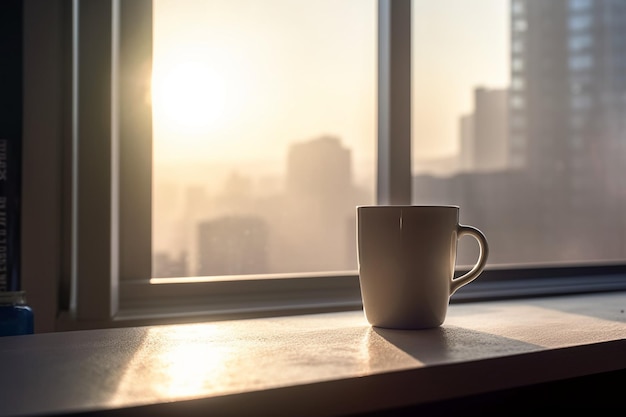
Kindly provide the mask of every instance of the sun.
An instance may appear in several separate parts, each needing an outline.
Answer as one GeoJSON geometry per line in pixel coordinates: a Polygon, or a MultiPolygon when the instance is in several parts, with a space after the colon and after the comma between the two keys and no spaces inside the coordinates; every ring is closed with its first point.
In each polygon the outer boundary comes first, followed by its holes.
{"type": "Polygon", "coordinates": [[[187,60],[168,65],[164,65],[154,71],[152,82],[152,95],[153,115],[155,126],[181,134],[206,134],[214,130],[223,118],[227,103],[227,95],[224,87],[225,81],[211,67],[208,63],[196,60],[187,60]]]}

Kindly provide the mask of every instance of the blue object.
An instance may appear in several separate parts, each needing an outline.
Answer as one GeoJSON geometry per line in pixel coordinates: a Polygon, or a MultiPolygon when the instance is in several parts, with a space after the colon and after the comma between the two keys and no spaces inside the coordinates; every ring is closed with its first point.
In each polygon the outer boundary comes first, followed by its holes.
{"type": "Polygon", "coordinates": [[[13,292],[0,292],[0,336],[10,336],[32,334],[34,333],[34,328],[33,311],[26,303],[25,291],[15,291],[13,292]]]}

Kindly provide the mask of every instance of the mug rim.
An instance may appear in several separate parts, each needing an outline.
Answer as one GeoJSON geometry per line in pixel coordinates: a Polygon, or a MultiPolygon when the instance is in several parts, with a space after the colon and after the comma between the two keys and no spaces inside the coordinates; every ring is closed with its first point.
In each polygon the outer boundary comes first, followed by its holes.
{"type": "Polygon", "coordinates": [[[356,205],[357,209],[366,208],[364,209],[375,208],[401,208],[405,209],[416,208],[443,208],[456,209],[460,209],[460,206],[456,205],[446,204],[417,204],[413,205],[407,204],[402,205],[402,204],[398,205],[390,204],[381,204],[377,205],[356,205]]]}

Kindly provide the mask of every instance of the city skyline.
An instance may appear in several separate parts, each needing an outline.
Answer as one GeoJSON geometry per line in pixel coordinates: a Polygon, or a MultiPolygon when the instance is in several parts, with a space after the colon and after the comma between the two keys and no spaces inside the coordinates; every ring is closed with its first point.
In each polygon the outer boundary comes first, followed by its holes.
{"type": "Polygon", "coordinates": [[[345,147],[338,137],[325,135],[290,145],[287,159],[287,171],[280,186],[272,192],[257,192],[251,179],[233,172],[219,192],[212,194],[202,187],[179,185],[176,190],[169,184],[161,184],[156,187],[169,187],[169,190],[157,190],[157,195],[169,197],[154,204],[155,237],[154,242],[154,258],[155,276],[170,276],[167,274],[198,275],[247,274],[338,270],[349,270],[357,267],[354,255],[355,205],[373,203],[373,191],[358,186],[353,182],[351,150],[345,147]],[[324,166],[325,174],[320,176],[318,166],[324,166]],[[169,225],[169,232],[162,226],[169,225]]]}
{"type": "MultiPolygon", "coordinates": [[[[475,82],[461,86],[453,82],[440,91],[454,90],[454,97],[466,96],[470,106],[443,106],[441,101],[420,100],[420,86],[430,82],[435,89],[441,87],[424,72],[413,88],[414,103],[426,103],[436,110],[444,107],[449,109],[445,129],[452,129],[459,152],[413,156],[413,204],[459,204],[463,220],[484,230],[493,246],[489,262],[502,263],[564,261],[626,256],[626,221],[621,214],[626,204],[626,190],[620,180],[620,168],[626,163],[625,130],[624,125],[626,80],[621,69],[620,48],[626,36],[623,23],[626,18],[626,5],[618,2],[510,0],[511,13],[503,17],[510,32],[501,38],[511,41],[511,53],[502,59],[510,69],[510,83],[475,82]],[[590,48],[595,44],[609,45],[602,49],[590,48]]],[[[200,223],[224,239],[234,239],[229,245],[247,246],[239,237],[254,229],[268,257],[255,263],[268,266],[266,272],[309,272],[355,266],[353,221],[349,221],[356,205],[374,202],[375,160],[364,158],[362,146],[343,136],[341,129],[323,129],[320,124],[311,135],[296,135],[266,144],[267,153],[240,145],[241,152],[235,165],[220,157],[203,159],[200,170],[193,160],[185,161],[192,181],[180,187],[163,161],[157,158],[155,205],[155,259],[165,250],[182,247],[187,253],[172,253],[170,259],[184,260],[191,269],[201,264],[200,243],[194,241],[200,223]],[[298,213],[309,209],[308,223],[299,228],[298,213]],[[313,182],[294,181],[294,167],[313,182]],[[183,217],[185,222],[160,215],[169,211],[183,217]],[[344,192],[334,193],[333,174],[344,192]],[[236,225],[235,217],[252,226],[247,229],[236,225]],[[331,213],[341,204],[341,215],[332,218],[331,213]],[[331,155],[319,151],[331,142],[331,155]],[[255,156],[264,162],[249,164],[255,156]],[[283,255],[282,266],[274,263],[283,255]],[[296,163],[296,153],[305,155],[296,163]],[[311,258],[311,249],[320,252],[311,258]],[[169,232],[180,237],[171,240],[169,232]],[[302,145],[306,151],[294,152],[302,145]]],[[[415,66],[424,71],[441,70],[442,79],[454,80],[454,57],[442,56],[432,65],[415,66]]],[[[429,113],[420,110],[420,117],[414,117],[413,148],[423,149],[422,122],[429,113]]],[[[224,252],[212,262],[216,272],[230,266],[216,263],[242,255],[224,252]]],[[[439,53],[453,54],[442,45],[457,39],[462,30],[439,43],[439,53]]],[[[464,246],[459,259],[469,264],[476,256],[464,246]]],[[[435,15],[451,8],[448,0],[430,10],[435,15]]],[[[428,121],[441,126],[436,116],[428,121]]],[[[425,20],[419,31],[429,28],[425,20]]]]}
{"type": "MultiPolygon", "coordinates": [[[[155,4],[155,62],[154,87],[155,153],[155,254],[174,248],[171,258],[187,263],[187,273],[194,274],[199,261],[196,226],[203,222],[214,231],[223,230],[229,216],[260,216],[232,206],[227,210],[223,207],[225,185],[237,177],[248,184],[249,201],[265,201],[287,193],[289,148],[325,136],[337,137],[351,153],[351,185],[364,191],[367,196],[344,204],[350,213],[355,205],[373,203],[376,177],[376,78],[376,36],[375,1],[331,2],[274,2],[260,10],[259,2],[189,2],[184,9],[178,3],[159,0],[155,4]],[[267,124],[258,123],[257,116],[245,117],[247,98],[268,100],[265,104],[256,104],[267,124]],[[274,100],[285,94],[284,88],[293,89],[298,106],[274,100]],[[248,84],[252,78],[246,67],[263,70],[254,76],[255,84],[265,84],[266,90],[258,91],[248,84]],[[241,33],[255,29],[254,52],[240,37],[241,33]],[[269,77],[268,68],[276,68],[278,76],[288,70],[291,75],[276,82],[269,77]],[[303,61],[289,43],[297,42],[301,50],[314,51],[303,61]],[[183,212],[187,199],[195,201],[194,208],[188,207],[184,223],[173,214],[183,212]],[[164,83],[186,76],[185,83],[173,83],[174,91],[163,90],[164,83]],[[280,39],[279,32],[291,33],[295,21],[303,24],[288,39],[280,39]],[[205,97],[212,92],[222,104],[221,109],[205,97]],[[203,73],[204,81],[193,84],[194,76],[203,73]],[[266,24],[276,18],[285,20],[268,28],[266,24]],[[205,120],[198,120],[198,109],[205,109],[205,120]],[[196,96],[184,97],[184,90],[195,90],[196,96]],[[250,86],[249,94],[242,96],[241,86],[250,86]],[[185,100],[194,107],[185,113],[185,100]],[[244,125],[255,127],[248,133],[242,130],[244,125]],[[272,45],[275,50],[269,53],[264,42],[272,45]],[[283,113],[267,113],[267,106],[283,113]],[[167,100],[168,106],[159,106],[159,100],[167,100]],[[360,22],[353,29],[347,22],[360,22]],[[237,110],[240,118],[227,113],[237,110]],[[292,21],[290,12],[300,16],[292,21]],[[239,50],[237,58],[228,55],[239,50]],[[176,138],[167,145],[167,137],[176,138]],[[206,57],[214,59],[212,67],[206,57]],[[321,26],[314,23],[329,20],[321,26]],[[223,44],[216,47],[215,38],[223,44]],[[202,152],[204,144],[210,152],[202,152]],[[278,85],[274,92],[269,85],[278,85]]],[[[488,86],[505,84],[508,77],[506,35],[507,18],[506,1],[485,1],[473,9],[461,4],[463,15],[447,16],[452,3],[446,0],[439,4],[415,0],[413,10],[416,30],[413,36],[414,54],[421,64],[415,66],[414,109],[414,170],[447,176],[458,172],[459,139],[455,121],[460,114],[473,111],[473,90],[476,84],[488,86]],[[448,70],[470,60],[475,66],[451,75],[448,70]],[[432,36],[424,37],[421,31],[428,27],[438,38],[439,50],[433,49],[432,36]],[[486,22],[497,22],[498,27],[491,30],[486,22]],[[455,49],[456,53],[442,55],[441,51],[455,49]],[[448,112],[433,114],[432,110],[448,112]],[[426,95],[434,100],[422,100],[426,95]]],[[[289,269],[288,263],[281,268],[287,272],[317,270],[322,266],[309,265],[304,258],[289,269]]],[[[334,260],[334,266],[355,267],[355,257],[349,253],[344,261],[334,260]]],[[[298,232],[312,241],[320,240],[311,230],[298,232]]],[[[342,240],[353,246],[353,239],[342,232],[342,240]]],[[[325,258],[334,259],[329,251],[325,258]]]]}

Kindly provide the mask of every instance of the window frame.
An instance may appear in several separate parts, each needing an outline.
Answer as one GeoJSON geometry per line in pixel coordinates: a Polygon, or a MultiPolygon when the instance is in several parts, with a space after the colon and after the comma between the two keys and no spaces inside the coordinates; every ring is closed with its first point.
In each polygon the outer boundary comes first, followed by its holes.
{"type": "MultiPolygon", "coordinates": [[[[136,46],[135,38],[145,39],[145,33],[151,30],[152,1],[148,0],[134,2],[74,0],[74,25],[79,41],[75,48],[75,93],[73,153],[75,176],[80,179],[73,187],[72,284],[73,294],[69,315],[79,321],[102,321],[148,316],[163,316],[164,305],[181,306],[182,310],[170,314],[200,314],[214,317],[305,312],[360,308],[360,295],[356,272],[346,272],[323,274],[296,274],[211,278],[205,282],[152,284],[150,274],[151,258],[151,217],[150,195],[135,190],[151,190],[152,165],[144,155],[151,155],[151,117],[147,108],[137,118],[128,116],[130,110],[141,106],[142,95],[134,86],[132,73],[137,70],[137,54],[145,57],[150,52],[136,46]],[[99,193],[95,199],[92,189],[110,189],[111,193],[99,193]],[[109,225],[112,233],[107,233],[102,228],[109,225]],[[107,126],[98,125],[103,119],[108,122],[107,126]],[[90,105],[92,99],[101,106],[90,105]],[[110,84],[96,81],[108,79],[110,84]]],[[[411,140],[410,120],[411,38],[411,0],[379,0],[378,5],[378,162],[377,201],[386,203],[411,204],[410,152],[411,140]]]]}
{"type": "MultiPolygon", "coordinates": [[[[44,297],[34,290],[36,305],[43,298],[59,312],[54,329],[105,327],[198,320],[210,320],[322,312],[362,308],[357,272],[218,277],[153,284],[151,280],[151,201],[152,183],[151,111],[145,100],[146,86],[137,84],[137,72],[144,71],[148,53],[145,48],[146,33],[151,33],[151,0],[122,1],[118,0],[45,0],[58,13],[42,18],[63,26],[56,34],[67,43],[68,26],[77,31],[80,41],[72,45],[72,53],[50,61],[57,69],[72,70],[73,76],[64,93],[53,91],[47,94],[51,104],[42,111],[54,112],[54,104],[63,103],[57,122],[67,128],[56,130],[56,137],[66,157],[55,159],[51,164],[58,174],[50,178],[25,176],[25,225],[34,223],[37,190],[55,184],[62,194],[56,202],[55,222],[51,228],[32,231],[25,237],[24,264],[39,259],[42,252],[36,242],[43,233],[50,238],[45,243],[52,254],[52,270],[25,265],[24,271],[27,290],[36,288],[43,275],[59,292],[44,297]],[[143,42],[144,49],[136,47],[143,42]]],[[[378,204],[411,204],[411,184],[411,0],[378,0],[378,148],[376,196],[378,204]]],[[[576,265],[488,266],[479,280],[455,293],[450,302],[459,302],[626,289],[626,262],[576,265]]],[[[36,135],[25,131],[25,171],[35,169],[36,135]]],[[[25,113],[36,107],[33,93],[26,94],[25,113]]],[[[38,72],[26,64],[26,83],[35,79],[38,72]]],[[[42,1],[26,0],[32,10],[42,6],[42,1]]],[[[26,13],[26,27],[39,20],[26,13]]]]}

